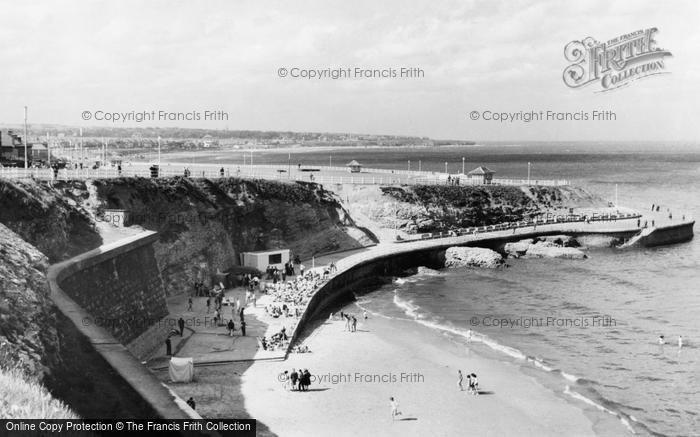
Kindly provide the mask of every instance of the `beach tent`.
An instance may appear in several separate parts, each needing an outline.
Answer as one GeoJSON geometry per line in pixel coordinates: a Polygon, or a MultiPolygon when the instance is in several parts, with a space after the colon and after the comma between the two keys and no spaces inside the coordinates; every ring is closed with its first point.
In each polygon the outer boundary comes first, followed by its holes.
{"type": "Polygon", "coordinates": [[[194,375],[194,371],[193,358],[184,358],[172,357],[170,361],[169,368],[169,375],[171,382],[192,382],[194,375]]]}

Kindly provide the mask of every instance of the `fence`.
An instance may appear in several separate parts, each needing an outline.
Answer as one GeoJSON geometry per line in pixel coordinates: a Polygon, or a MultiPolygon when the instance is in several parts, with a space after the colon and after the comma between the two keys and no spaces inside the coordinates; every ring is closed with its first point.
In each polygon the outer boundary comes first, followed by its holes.
{"type": "MultiPolygon", "coordinates": [[[[224,170],[222,175],[220,166],[209,164],[165,164],[160,166],[159,177],[185,176],[185,168],[189,169],[189,177],[200,178],[238,177],[247,178],[316,182],[322,184],[385,185],[430,185],[453,184],[459,179],[461,185],[481,185],[480,181],[467,178],[462,175],[450,175],[443,173],[368,168],[362,173],[348,174],[345,167],[312,166],[302,167],[293,167],[282,165],[267,165],[223,166],[224,170]],[[448,176],[454,176],[448,180],[448,176]]],[[[149,164],[139,163],[124,166],[120,172],[116,167],[84,168],[70,168],[60,169],[54,179],[54,170],[47,168],[25,168],[0,167],[0,177],[13,179],[62,180],[125,177],[150,177],[149,164]]],[[[516,185],[557,186],[570,185],[568,180],[539,180],[493,179],[492,185],[516,185]]]]}

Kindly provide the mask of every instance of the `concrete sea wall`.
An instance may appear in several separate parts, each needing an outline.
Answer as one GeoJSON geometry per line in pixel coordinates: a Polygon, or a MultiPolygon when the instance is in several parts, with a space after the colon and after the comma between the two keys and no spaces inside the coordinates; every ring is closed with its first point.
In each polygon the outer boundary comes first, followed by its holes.
{"type": "Polygon", "coordinates": [[[127,344],[142,334],[152,325],[168,314],[165,292],[156,261],[152,245],[158,238],[155,232],[144,237],[119,246],[107,252],[88,253],[78,259],[62,272],[58,279],[60,286],[64,292],[91,315],[91,320],[85,322],[102,325],[118,340],[123,344],[127,344]]]}
{"type": "Polygon", "coordinates": [[[173,419],[202,418],[156,378],[123,343],[137,338],[152,326],[147,323],[167,315],[167,309],[164,292],[151,246],[157,238],[156,232],[145,232],[135,236],[106,245],[50,267],[48,276],[51,298],[62,313],[68,317],[89,343],[117,373],[127,387],[134,391],[152,407],[152,412],[144,411],[144,418],[155,416],[173,419]]]}

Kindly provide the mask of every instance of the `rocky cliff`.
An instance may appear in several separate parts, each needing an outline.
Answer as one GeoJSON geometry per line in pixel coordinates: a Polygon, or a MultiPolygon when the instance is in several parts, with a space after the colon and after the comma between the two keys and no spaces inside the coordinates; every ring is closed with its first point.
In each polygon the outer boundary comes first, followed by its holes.
{"type": "Polygon", "coordinates": [[[47,256],[52,263],[71,257],[99,246],[102,240],[95,227],[88,212],[80,204],[88,198],[87,185],[83,182],[63,182],[52,184],[29,181],[23,182],[0,179],[0,223],[2,223],[47,256]]]}
{"type": "Polygon", "coordinates": [[[604,206],[605,202],[579,188],[567,186],[557,187],[513,186],[484,185],[479,186],[419,185],[398,187],[363,187],[348,196],[352,214],[356,213],[385,228],[392,228],[412,232],[433,232],[465,227],[488,225],[503,222],[520,220],[549,212],[562,211],[570,208],[604,206]]]}
{"type": "Polygon", "coordinates": [[[215,274],[238,264],[240,252],[277,248],[288,248],[303,259],[319,253],[359,247],[373,242],[368,236],[360,232],[332,193],[315,184],[225,178],[213,180],[175,177],[166,179],[129,178],[97,180],[93,181],[94,191],[86,205],[99,220],[106,208],[128,209],[133,222],[143,227],[160,233],[160,241],[154,245],[159,266],[167,292],[171,294],[190,289],[194,280],[208,281],[215,274]]]}

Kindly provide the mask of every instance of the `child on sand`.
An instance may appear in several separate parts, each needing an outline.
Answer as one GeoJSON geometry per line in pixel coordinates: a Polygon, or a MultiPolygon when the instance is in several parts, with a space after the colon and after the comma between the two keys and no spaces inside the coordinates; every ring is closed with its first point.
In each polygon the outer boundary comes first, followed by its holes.
{"type": "Polygon", "coordinates": [[[461,370],[458,370],[458,386],[460,390],[460,391],[464,391],[463,384],[463,376],[461,370]]]}

